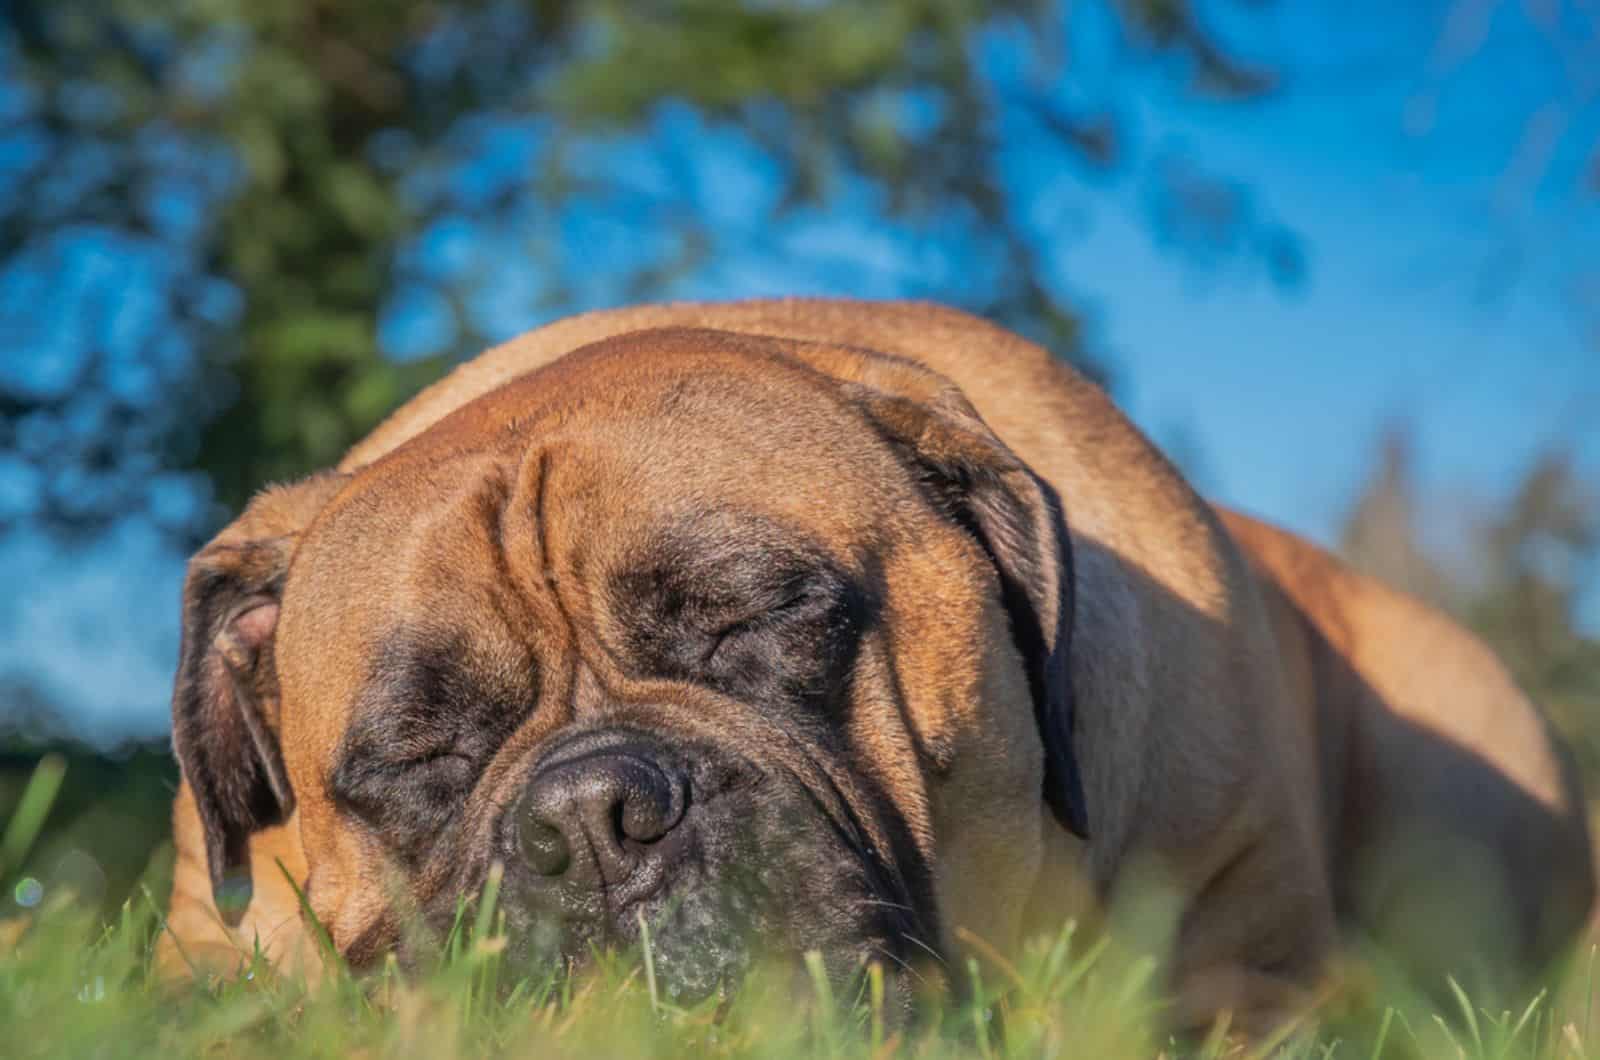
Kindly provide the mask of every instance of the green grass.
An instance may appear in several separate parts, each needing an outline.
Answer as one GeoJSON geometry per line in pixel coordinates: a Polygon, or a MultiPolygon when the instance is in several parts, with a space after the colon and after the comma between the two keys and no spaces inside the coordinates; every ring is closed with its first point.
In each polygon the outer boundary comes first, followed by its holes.
{"type": "Polygon", "coordinates": [[[160,985],[150,968],[151,942],[159,928],[161,900],[155,885],[141,886],[111,923],[66,893],[39,895],[18,872],[60,779],[57,764],[42,765],[0,839],[0,879],[32,909],[0,923],[0,1057],[196,1056],[271,1058],[519,1056],[536,1057],[1086,1057],[1202,1056],[1551,1058],[1590,1055],[1593,950],[1584,955],[1564,984],[1514,1011],[1484,1009],[1458,991],[1442,1011],[1391,988],[1331,1000],[1305,1022],[1272,1040],[1243,1045],[1220,1023],[1206,1040],[1181,1047],[1162,1036],[1153,961],[1108,942],[1081,940],[1070,926],[1026,946],[1018,961],[988,964],[967,1001],[930,1001],[910,1024],[895,1018],[882,972],[874,968],[847,987],[831,982],[813,957],[805,975],[758,974],[731,998],[685,1010],[666,1005],[657,994],[647,931],[638,953],[602,955],[594,971],[576,981],[520,978],[503,964],[493,881],[476,903],[465,904],[433,967],[407,977],[392,963],[359,979],[340,969],[314,987],[255,962],[243,978],[175,987],[160,985]]]}

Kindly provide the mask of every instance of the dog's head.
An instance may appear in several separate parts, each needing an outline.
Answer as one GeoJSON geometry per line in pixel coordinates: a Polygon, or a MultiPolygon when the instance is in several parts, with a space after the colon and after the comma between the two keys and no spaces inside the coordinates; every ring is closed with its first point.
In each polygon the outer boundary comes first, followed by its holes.
{"type": "Polygon", "coordinates": [[[1085,815],[1074,761],[1066,655],[1071,613],[1070,551],[1056,497],[997,439],[949,381],[907,361],[849,349],[680,329],[636,332],[593,345],[474,401],[372,465],[268,492],[192,561],[184,602],[184,643],[174,702],[174,742],[202,824],[213,892],[225,918],[250,902],[249,840],[255,831],[294,815],[309,870],[303,891],[338,949],[357,964],[403,943],[406,922],[446,923],[497,862],[513,957],[531,962],[569,960],[650,924],[656,969],[669,994],[690,999],[736,977],[755,953],[821,950],[837,972],[877,957],[894,964],[943,947],[956,926],[1006,945],[1033,884],[1049,814],[1081,834],[1085,815]]]}

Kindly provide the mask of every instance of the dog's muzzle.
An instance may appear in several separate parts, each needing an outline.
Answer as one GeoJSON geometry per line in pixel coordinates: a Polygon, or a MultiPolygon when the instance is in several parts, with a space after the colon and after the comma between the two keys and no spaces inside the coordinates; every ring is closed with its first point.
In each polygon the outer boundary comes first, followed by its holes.
{"type": "Polygon", "coordinates": [[[686,1002],[707,995],[743,973],[752,958],[751,940],[770,910],[759,875],[745,871],[760,842],[743,807],[754,775],[746,768],[721,764],[647,732],[591,731],[563,742],[540,757],[501,822],[506,868],[504,903],[516,950],[536,966],[572,967],[589,959],[597,949],[640,944],[642,924],[650,929],[653,956],[670,996],[686,1002]]]}
{"type": "Polygon", "coordinates": [[[726,750],[638,728],[591,730],[569,737],[539,756],[498,821],[499,856],[505,870],[501,896],[512,963],[530,969],[570,970],[589,961],[599,950],[648,944],[653,968],[669,1001],[685,1005],[721,993],[769,957],[795,964],[800,952],[821,950],[833,974],[850,975],[875,956],[899,963],[901,945],[922,933],[905,888],[884,858],[849,841],[850,829],[825,812],[819,800],[791,776],[726,750]]]}

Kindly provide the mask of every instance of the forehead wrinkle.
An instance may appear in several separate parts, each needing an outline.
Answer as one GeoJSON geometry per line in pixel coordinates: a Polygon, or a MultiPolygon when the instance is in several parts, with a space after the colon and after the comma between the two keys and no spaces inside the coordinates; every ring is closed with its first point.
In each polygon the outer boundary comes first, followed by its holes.
{"type": "Polygon", "coordinates": [[[701,328],[655,327],[614,335],[576,348],[534,370],[508,380],[436,420],[365,465],[346,463],[340,469],[350,471],[444,453],[481,449],[487,444],[512,447],[530,435],[551,437],[588,420],[615,414],[635,416],[692,378],[739,378],[766,392],[801,387],[813,395],[829,394],[832,381],[791,352],[804,344],[781,337],[701,328]]]}
{"type": "MultiPolygon", "coordinates": [[[[812,457],[778,456],[769,461],[696,433],[693,425],[657,421],[625,423],[612,432],[593,431],[591,444],[573,448],[591,472],[580,491],[554,491],[561,501],[546,501],[544,515],[547,546],[568,554],[549,556],[548,562],[566,571],[581,564],[619,565],[654,546],[669,545],[695,552],[720,549],[731,543],[813,553],[857,574],[867,565],[867,558],[904,519],[895,479],[860,454],[843,460],[822,458],[820,444],[798,445],[786,438],[781,449],[810,448],[812,457]]],[[[720,433],[727,439],[735,434],[732,428],[720,433]]]]}
{"type": "MultiPolygon", "coordinates": [[[[304,569],[297,572],[325,580],[354,571],[372,576],[368,584],[394,583],[402,568],[396,561],[403,558],[405,571],[425,570],[429,564],[415,561],[418,553],[438,546],[441,534],[460,538],[463,528],[479,528],[486,532],[479,544],[493,544],[495,529],[485,515],[503,504],[504,478],[494,453],[472,452],[405,465],[371,466],[359,472],[320,513],[305,533],[299,555],[304,569]],[[460,519],[462,508],[476,509],[468,519],[460,519]],[[428,505],[416,505],[416,496],[430,497],[428,505]]],[[[456,543],[472,544],[469,538],[456,543]]]]}
{"type": "MultiPolygon", "coordinates": [[[[534,559],[541,586],[546,592],[555,615],[562,625],[567,659],[565,668],[572,670],[579,664],[583,639],[578,615],[584,613],[582,606],[575,608],[568,594],[581,591],[581,578],[575,569],[572,577],[562,578],[559,559],[552,545],[552,521],[550,517],[551,484],[554,474],[553,446],[543,446],[538,453],[536,469],[537,480],[532,503],[531,518],[537,553],[534,559]]],[[[584,598],[578,604],[586,605],[588,601],[584,598]]],[[[577,682],[569,681],[574,688],[577,682]]]]}

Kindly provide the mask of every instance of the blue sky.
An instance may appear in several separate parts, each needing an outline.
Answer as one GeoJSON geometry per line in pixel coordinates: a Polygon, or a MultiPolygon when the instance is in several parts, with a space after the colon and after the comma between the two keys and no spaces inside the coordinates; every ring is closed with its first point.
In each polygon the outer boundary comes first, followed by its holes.
{"type": "MultiPolygon", "coordinates": [[[[1422,3],[1401,11],[1369,1],[1286,0],[1264,14],[1225,24],[1245,50],[1273,59],[1288,76],[1282,93],[1249,106],[1197,104],[1157,77],[1136,77],[1088,52],[1076,75],[1079,91],[1116,102],[1148,158],[1173,145],[1249,185],[1257,209],[1299,235],[1310,265],[1305,282],[1288,292],[1271,286],[1244,262],[1197,265],[1158,243],[1142,177],[1090,184],[1031,165],[1025,143],[1016,163],[1018,180],[1074,182],[1091,209],[1051,264],[1091,310],[1096,344],[1109,353],[1123,407],[1158,440],[1195,450],[1201,485],[1212,494],[1329,543],[1368,469],[1380,428],[1401,417],[1414,427],[1422,486],[1443,512],[1496,502],[1541,449],[1561,439],[1573,444],[1594,481],[1600,482],[1600,303],[1592,294],[1587,322],[1573,295],[1582,282],[1600,283],[1600,189],[1581,184],[1600,144],[1600,94],[1577,84],[1530,20],[1539,3],[1491,3],[1481,36],[1468,4],[1422,3]],[[1553,98],[1565,107],[1548,164],[1535,168],[1517,162],[1531,115],[1550,115],[1553,98]]],[[[132,523],[92,549],[72,549],[26,533],[0,540],[0,565],[14,591],[0,599],[0,672],[27,673],[102,741],[165,731],[182,563],[150,528],[132,523]]],[[[697,282],[691,293],[725,296],[812,291],[894,294],[906,247],[819,221],[769,251],[734,256],[697,282]],[[855,240],[859,268],[849,278],[806,269],[800,258],[830,238],[855,240]]],[[[707,153],[701,179],[730,219],[764,195],[759,168],[731,150],[707,153]]],[[[537,278],[510,267],[479,298],[498,331],[533,325],[514,308],[537,278]]],[[[401,352],[441,341],[426,305],[387,313],[384,339],[401,352]]],[[[440,233],[418,250],[423,268],[448,271],[490,237],[459,229],[440,233]]],[[[1585,622],[1600,631],[1600,591],[1591,594],[1585,622]]],[[[625,239],[602,223],[594,238],[625,239]]],[[[1449,519],[1428,531],[1448,541],[1449,519]]],[[[519,149],[514,137],[503,148],[514,165],[519,149]]]]}
{"type": "Polygon", "coordinates": [[[1329,541],[1371,459],[1373,437],[1386,421],[1402,417],[1414,425],[1425,488],[1492,501],[1503,494],[1536,452],[1559,438],[1575,441],[1589,469],[1600,468],[1600,347],[1594,329],[1600,307],[1591,301],[1587,321],[1570,288],[1600,272],[1600,204],[1579,178],[1600,144],[1600,96],[1570,114],[1570,125],[1538,181],[1522,175],[1515,165],[1527,121],[1551,99],[1571,99],[1552,56],[1514,4],[1499,4],[1479,51],[1463,63],[1415,59],[1440,53],[1441,19],[1375,12],[1356,5],[1289,4],[1278,10],[1274,50],[1287,50],[1288,92],[1251,108],[1142,107],[1150,128],[1195,144],[1215,166],[1248,176],[1262,202],[1300,234],[1309,253],[1310,277],[1303,291],[1285,296],[1262,286],[1170,266],[1130,209],[1103,211],[1091,236],[1072,252],[1078,284],[1103,307],[1103,336],[1128,376],[1123,404],[1156,436],[1178,424],[1198,439],[1214,495],[1265,512],[1314,537],[1329,541]],[[1415,125],[1433,99],[1431,129],[1415,125]]]}

